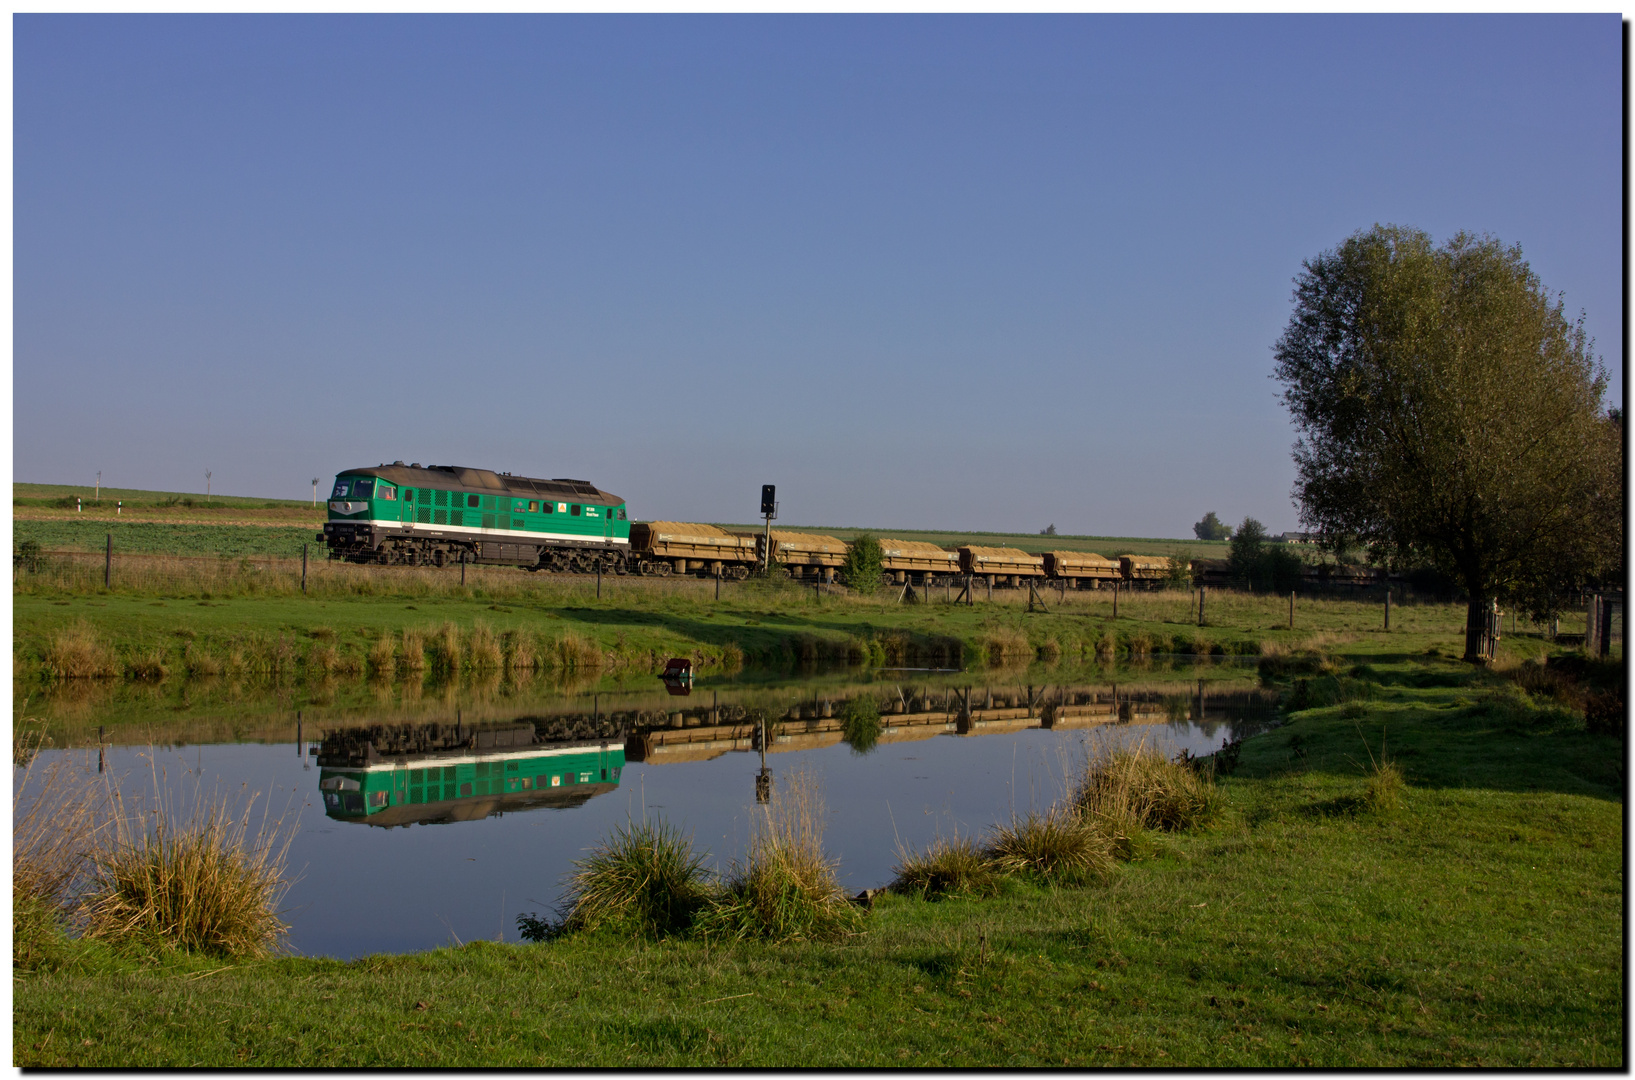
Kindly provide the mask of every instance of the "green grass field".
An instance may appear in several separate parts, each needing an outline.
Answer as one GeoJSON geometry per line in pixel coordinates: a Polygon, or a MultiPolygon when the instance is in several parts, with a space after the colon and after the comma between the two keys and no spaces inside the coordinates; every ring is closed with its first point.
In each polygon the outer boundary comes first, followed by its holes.
{"type": "Polygon", "coordinates": [[[1236,773],[1219,781],[1222,808],[1213,823],[1187,834],[1146,834],[1135,858],[1100,886],[1056,888],[1013,881],[993,900],[879,899],[860,934],[837,944],[751,944],[570,935],[545,945],[476,944],[346,963],[305,957],[249,962],[58,941],[14,974],[14,1063],[23,1066],[619,1066],[880,1067],[897,1065],[1410,1068],[1459,1065],[1623,1068],[1623,742],[1585,732],[1581,714],[1518,689],[1501,674],[1407,653],[1383,637],[1335,646],[1340,683],[1350,700],[1287,714],[1285,726],[1249,740],[1236,773]],[[1407,782],[1394,809],[1369,808],[1368,763],[1383,754],[1401,766],[1407,782]]]}

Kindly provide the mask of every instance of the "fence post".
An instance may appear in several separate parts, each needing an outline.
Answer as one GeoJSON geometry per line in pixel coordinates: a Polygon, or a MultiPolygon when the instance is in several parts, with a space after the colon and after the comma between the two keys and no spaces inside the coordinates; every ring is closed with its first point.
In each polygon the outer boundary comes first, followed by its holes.
{"type": "Polygon", "coordinates": [[[715,578],[715,598],[718,602],[720,598],[720,594],[722,575],[722,568],[718,565],[716,569],[715,578]]]}
{"type": "Polygon", "coordinates": [[[602,572],[600,563],[598,562],[596,570],[596,597],[599,601],[601,598],[602,572]]]}
{"type": "Polygon", "coordinates": [[[1391,625],[1392,593],[1388,586],[1386,591],[1385,602],[1384,628],[1386,632],[1390,631],[1391,625]]]}
{"type": "Polygon", "coordinates": [[[1206,587],[1200,585],[1199,592],[1198,619],[1198,625],[1201,627],[1205,625],[1205,609],[1206,587]]]}
{"type": "Polygon", "coordinates": [[[1288,628],[1294,630],[1296,591],[1292,589],[1289,600],[1289,605],[1288,628]]]}
{"type": "Polygon", "coordinates": [[[1112,616],[1115,620],[1118,616],[1118,604],[1121,587],[1121,582],[1115,579],[1113,593],[1113,603],[1112,616]]]}
{"type": "Polygon", "coordinates": [[[461,578],[460,582],[463,587],[466,583],[466,554],[463,550],[460,555],[461,578]]]}
{"type": "Polygon", "coordinates": [[[308,552],[309,544],[303,542],[301,582],[301,589],[304,596],[307,592],[307,582],[308,552]]]}
{"type": "Polygon", "coordinates": [[[113,537],[110,532],[107,536],[105,560],[105,588],[111,588],[111,560],[113,545],[113,537]]]}

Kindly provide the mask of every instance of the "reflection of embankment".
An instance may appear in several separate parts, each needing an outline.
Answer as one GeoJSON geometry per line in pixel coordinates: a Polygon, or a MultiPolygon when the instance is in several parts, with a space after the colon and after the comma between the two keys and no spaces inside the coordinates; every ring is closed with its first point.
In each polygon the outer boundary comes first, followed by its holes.
{"type": "MultiPolygon", "coordinates": [[[[1039,728],[1048,730],[1097,727],[1102,725],[1191,723],[1212,734],[1217,726],[1230,725],[1239,737],[1265,724],[1275,709],[1276,695],[1256,689],[1212,690],[1203,684],[1147,684],[1137,688],[1121,686],[944,687],[913,691],[898,687],[894,698],[876,702],[880,715],[879,744],[916,740],[944,734],[981,735],[1039,728]]],[[[629,761],[676,763],[711,759],[727,752],[760,751],[760,719],[742,708],[700,707],[670,710],[658,724],[652,716],[638,717],[625,751],[629,761]]],[[[843,697],[819,697],[789,705],[766,716],[767,753],[828,748],[844,741],[843,697]]]]}

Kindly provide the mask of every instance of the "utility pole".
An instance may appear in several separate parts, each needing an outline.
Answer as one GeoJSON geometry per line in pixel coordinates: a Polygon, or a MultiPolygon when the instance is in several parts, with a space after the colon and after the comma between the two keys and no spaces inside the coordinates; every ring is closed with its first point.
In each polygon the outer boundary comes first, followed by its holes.
{"type": "Polygon", "coordinates": [[[314,509],[316,506],[316,501],[318,485],[320,481],[319,478],[313,478],[312,481],[313,495],[312,499],[314,509]]]}
{"type": "Polygon", "coordinates": [[[100,503],[100,483],[101,473],[100,469],[97,473],[95,496],[95,499],[98,504],[100,503]]]}
{"type": "Polygon", "coordinates": [[[210,483],[212,475],[211,471],[207,469],[205,473],[207,481],[207,500],[210,494],[210,483]]]}

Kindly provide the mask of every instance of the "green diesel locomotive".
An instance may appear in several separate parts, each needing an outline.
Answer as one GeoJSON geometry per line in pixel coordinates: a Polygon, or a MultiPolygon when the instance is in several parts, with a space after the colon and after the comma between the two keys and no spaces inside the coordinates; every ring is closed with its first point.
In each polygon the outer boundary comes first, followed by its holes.
{"type": "Polygon", "coordinates": [[[624,572],[631,531],[624,500],[581,480],[527,478],[470,467],[405,465],[400,461],[387,465],[346,470],[338,475],[328,503],[328,520],[317,540],[328,545],[330,558],[363,563],[442,566],[454,562],[518,565],[537,570],[624,572]]]}

